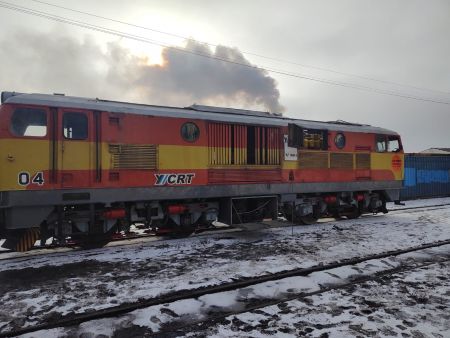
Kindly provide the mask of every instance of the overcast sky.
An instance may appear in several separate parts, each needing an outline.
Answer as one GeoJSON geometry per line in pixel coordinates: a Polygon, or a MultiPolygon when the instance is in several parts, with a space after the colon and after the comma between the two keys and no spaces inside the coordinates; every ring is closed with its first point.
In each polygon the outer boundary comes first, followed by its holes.
{"type": "Polygon", "coordinates": [[[282,111],[286,116],[318,120],[341,120],[371,124],[395,130],[401,134],[406,151],[415,152],[431,147],[450,147],[450,105],[379,94],[377,90],[406,96],[450,103],[450,1],[374,0],[284,1],[138,0],[63,1],[49,0],[53,4],[118,20],[181,36],[180,38],[88,16],[28,0],[10,0],[14,4],[156,41],[151,44],[81,28],[21,13],[0,7],[0,62],[1,66],[0,89],[27,92],[57,93],[163,105],[189,106],[193,103],[276,111],[282,111]],[[294,77],[219,61],[178,51],[180,49],[218,58],[226,58],[238,63],[278,70],[294,77]],[[346,86],[341,86],[305,79],[304,77],[329,82],[339,82],[346,86]],[[254,54],[291,62],[277,62],[254,54]],[[362,90],[346,87],[364,86],[370,90],[362,90]],[[163,48],[159,45],[173,46],[178,49],[163,48]],[[187,41],[184,36],[197,41],[187,41]]]}

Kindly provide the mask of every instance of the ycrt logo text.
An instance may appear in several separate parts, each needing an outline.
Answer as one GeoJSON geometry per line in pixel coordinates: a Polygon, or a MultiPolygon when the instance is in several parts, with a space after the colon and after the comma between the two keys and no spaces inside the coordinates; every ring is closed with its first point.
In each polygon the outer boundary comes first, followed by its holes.
{"type": "Polygon", "coordinates": [[[191,184],[195,175],[195,173],[182,173],[178,174],[155,174],[156,181],[154,185],[158,186],[169,185],[174,185],[191,184]]]}

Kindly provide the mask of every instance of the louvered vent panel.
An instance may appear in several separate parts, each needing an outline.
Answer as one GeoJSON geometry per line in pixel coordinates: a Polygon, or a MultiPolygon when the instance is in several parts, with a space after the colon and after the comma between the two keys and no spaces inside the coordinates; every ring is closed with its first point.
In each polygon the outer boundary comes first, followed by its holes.
{"type": "Polygon", "coordinates": [[[370,154],[356,154],[356,169],[370,169],[371,167],[371,159],[370,154]]]}
{"type": "Polygon", "coordinates": [[[353,169],[353,154],[349,153],[331,153],[330,156],[330,168],[335,169],[353,169]]]}
{"type": "Polygon", "coordinates": [[[157,169],[157,149],[156,145],[141,145],[119,144],[109,144],[109,151],[112,156],[112,169],[157,169]]]}
{"type": "Polygon", "coordinates": [[[324,152],[301,152],[299,155],[299,167],[302,168],[328,168],[328,153],[324,152]]]}

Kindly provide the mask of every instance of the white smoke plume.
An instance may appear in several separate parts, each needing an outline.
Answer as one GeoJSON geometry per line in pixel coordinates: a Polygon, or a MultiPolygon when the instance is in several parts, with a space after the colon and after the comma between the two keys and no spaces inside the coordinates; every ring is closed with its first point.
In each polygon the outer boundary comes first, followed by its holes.
{"type": "MultiPolygon", "coordinates": [[[[0,51],[0,63],[2,67],[0,85],[2,90],[51,93],[60,92],[70,95],[97,97],[119,100],[136,100],[144,103],[166,105],[187,106],[193,103],[251,109],[261,109],[279,113],[284,110],[279,102],[280,96],[276,82],[265,70],[241,66],[167,48],[162,51],[163,65],[150,65],[145,57],[135,55],[129,50],[114,42],[108,44],[105,50],[89,36],[82,41],[60,33],[45,34],[27,31],[20,31],[0,38],[0,42],[3,47],[0,51]]],[[[192,41],[186,41],[185,49],[204,55],[225,59],[244,64],[251,65],[238,49],[218,45],[213,51],[209,46],[192,41]]]]}

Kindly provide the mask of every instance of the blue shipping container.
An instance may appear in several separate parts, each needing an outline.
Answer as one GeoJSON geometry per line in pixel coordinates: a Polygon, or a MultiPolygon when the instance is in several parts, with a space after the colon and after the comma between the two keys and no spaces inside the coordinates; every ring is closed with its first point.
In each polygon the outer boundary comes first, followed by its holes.
{"type": "Polygon", "coordinates": [[[404,187],[401,191],[400,196],[401,200],[435,197],[450,196],[450,155],[445,155],[405,154],[405,164],[404,187]]]}

